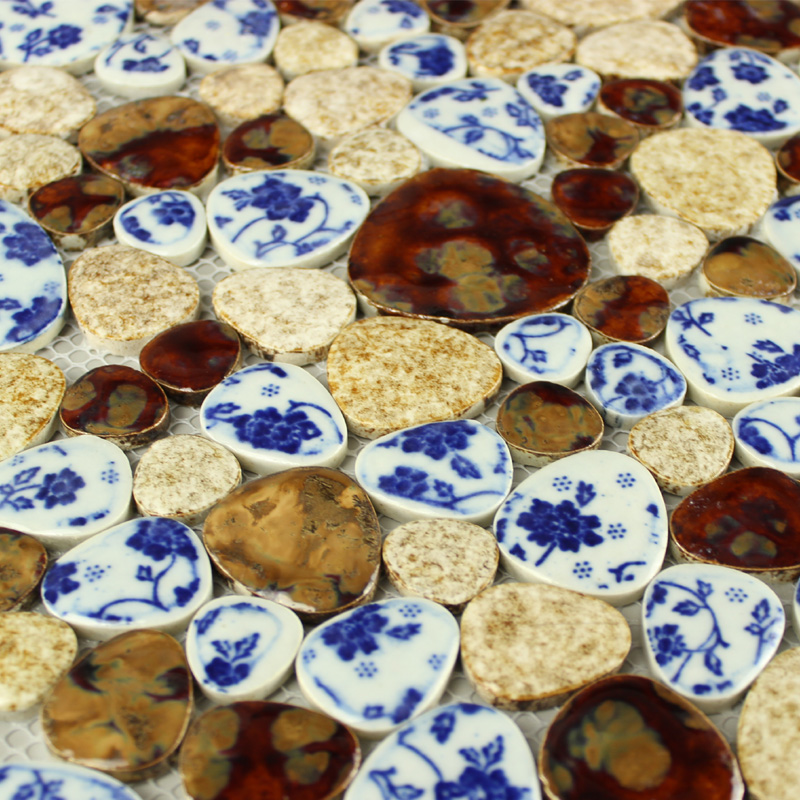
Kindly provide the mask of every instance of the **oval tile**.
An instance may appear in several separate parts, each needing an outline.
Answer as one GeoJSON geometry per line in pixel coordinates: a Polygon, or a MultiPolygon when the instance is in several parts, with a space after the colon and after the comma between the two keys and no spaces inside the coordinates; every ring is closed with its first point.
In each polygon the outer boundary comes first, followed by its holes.
{"type": "Polygon", "coordinates": [[[33,602],[34,595],[44,574],[48,560],[47,553],[43,545],[33,537],[10,529],[0,528],[0,606],[0,612],[16,611],[33,602]]]}
{"type": "Polygon", "coordinates": [[[348,14],[342,26],[344,31],[356,41],[361,49],[369,53],[375,52],[392,41],[410,36],[426,33],[430,27],[430,18],[417,3],[404,1],[387,3],[382,0],[359,0],[348,14]]]}
{"type": "Polygon", "coordinates": [[[282,22],[286,25],[298,21],[307,19],[316,20],[333,24],[339,23],[348,11],[354,0],[276,0],[275,4],[281,16],[282,22]]]}
{"type": "Polygon", "coordinates": [[[104,776],[96,771],[66,763],[35,762],[9,763],[0,768],[0,791],[11,797],[27,796],[35,798],[35,793],[43,786],[56,786],[61,800],[80,800],[89,796],[96,800],[139,800],[140,795],[112,778],[104,776]]]}
{"type": "Polygon", "coordinates": [[[588,167],[618,169],[634,151],[639,143],[639,135],[637,129],[630,123],[625,120],[596,112],[589,112],[568,114],[553,118],[546,125],[547,142],[551,150],[562,162],[572,167],[588,167]]]}
{"type": "Polygon", "coordinates": [[[439,34],[423,34],[408,37],[384,47],[379,54],[378,63],[381,68],[400,73],[411,80],[415,91],[419,92],[462,79],[466,76],[468,65],[463,44],[456,38],[439,34]]]}
{"type": "Polygon", "coordinates": [[[225,165],[233,175],[260,170],[293,169],[304,169],[312,165],[316,151],[314,140],[309,131],[299,123],[282,113],[273,113],[259,116],[254,119],[241,122],[226,138],[223,147],[223,158],[225,165]]]}
{"type": "Polygon", "coordinates": [[[599,76],[591,70],[571,63],[549,63],[531,69],[521,75],[516,84],[518,90],[523,97],[537,112],[545,122],[559,115],[588,112],[596,98],[601,84],[599,76]]]}
{"type": "Polygon", "coordinates": [[[736,441],[736,456],[743,465],[748,467],[757,466],[777,469],[796,479],[800,478],[800,398],[788,397],[754,403],[737,412],[732,423],[733,431],[736,441]]]}
{"type": "Polygon", "coordinates": [[[452,29],[464,35],[499,10],[507,6],[510,0],[465,0],[454,5],[450,0],[420,0],[422,4],[430,14],[433,22],[439,26],[452,29]]]}
{"type": "Polygon", "coordinates": [[[673,84],[663,81],[638,78],[608,81],[600,90],[598,104],[600,110],[625,119],[635,125],[643,135],[672,127],[680,122],[683,112],[683,104],[680,90],[673,84]]]}

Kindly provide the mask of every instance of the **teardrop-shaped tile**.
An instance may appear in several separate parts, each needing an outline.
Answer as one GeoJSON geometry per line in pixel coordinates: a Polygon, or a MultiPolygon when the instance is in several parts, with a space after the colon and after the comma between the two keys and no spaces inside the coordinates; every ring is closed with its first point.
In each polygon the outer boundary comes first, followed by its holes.
{"type": "Polygon", "coordinates": [[[0,612],[20,610],[33,601],[33,594],[38,587],[47,566],[47,553],[43,545],[32,536],[5,528],[0,528],[0,603],[0,612]]]}
{"type": "Polygon", "coordinates": [[[0,773],[0,789],[10,797],[28,796],[35,797],[35,793],[43,786],[58,786],[57,792],[61,800],[84,800],[88,797],[98,800],[139,800],[140,795],[109,776],[104,776],[96,771],[66,763],[38,762],[5,764],[0,773]]]}
{"type": "Polygon", "coordinates": [[[732,423],[736,444],[736,456],[743,465],[749,467],[753,466],[768,467],[780,470],[795,479],[800,478],[800,397],[786,397],[752,403],[737,413],[732,423]]]}

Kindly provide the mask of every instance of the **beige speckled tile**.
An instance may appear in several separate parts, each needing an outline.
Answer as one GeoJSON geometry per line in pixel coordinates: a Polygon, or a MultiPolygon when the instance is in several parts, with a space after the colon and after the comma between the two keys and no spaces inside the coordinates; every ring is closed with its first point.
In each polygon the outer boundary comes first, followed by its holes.
{"type": "Polygon", "coordinates": [[[0,142],[0,198],[15,203],[23,203],[30,192],[50,182],[79,173],[82,165],[81,152],[74,146],[57,137],[32,133],[12,134],[0,142]]]}
{"type": "Polygon", "coordinates": [[[313,71],[332,69],[339,69],[355,66],[358,60],[358,46],[348,35],[331,25],[322,22],[309,20],[298,22],[281,30],[276,43],[273,55],[277,67],[284,77],[288,80],[313,71]]]}

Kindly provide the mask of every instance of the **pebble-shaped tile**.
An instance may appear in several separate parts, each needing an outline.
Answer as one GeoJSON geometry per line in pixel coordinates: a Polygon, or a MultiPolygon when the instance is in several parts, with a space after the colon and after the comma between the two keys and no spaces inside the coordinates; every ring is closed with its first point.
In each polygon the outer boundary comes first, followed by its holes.
{"type": "Polygon", "coordinates": [[[624,454],[599,450],[580,453],[546,466],[520,483],[497,513],[494,524],[503,562],[507,570],[520,580],[552,584],[600,598],[615,605],[624,605],[639,598],[650,581],[660,570],[667,548],[667,515],[663,497],[654,479],[642,465],[624,454]]]}
{"type": "Polygon", "coordinates": [[[270,55],[277,39],[280,25],[277,12],[271,0],[217,0],[213,3],[203,4],[177,23],[170,34],[172,42],[184,57],[189,67],[195,72],[210,73],[224,66],[262,62],[270,55]]]}
{"type": "Polygon", "coordinates": [[[621,613],[606,603],[579,593],[553,586],[524,583],[506,583],[491,587],[469,603],[462,617],[461,660],[467,677],[484,700],[494,706],[508,710],[538,710],[556,705],[582,686],[619,670],[628,654],[631,644],[630,628],[621,613]]]}
{"type": "Polygon", "coordinates": [[[463,702],[432,709],[388,737],[371,752],[345,796],[345,800],[378,800],[397,795],[401,788],[416,796],[445,797],[449,793],[461,794],[465,791],[496,791],[501,796],[540,800],[539,782],[529,745],[519,729],[508,716],[489,707],[463,702]]]}
{"type": "Polygon", "coordinates": [[[122,36],[98,54],[94,64],[95,75],[104,89],[118,96],[135,99],[175,94],[183,85],[186,78],[186,65],[183,57],[167,38],[146,32],[140,32],[122,36]]]}
{"type": "Polygon", "coordinates": [[[303,638],[303,626],[296,614],[283,605],[256,597],[218,597],[202,607],[191,622],[186,636],[186,652],[189,665],[203,693],[213,702],[224,703],[263,699],[277,689],[291,673],[294,661],[303,638]]]}
{"type": "Polygon", "coordinates": [[[731,416],[750,403],[796,393],[800,387],[800,312],[791,307],[752,298],[725,297],[696,299],[683,304],[673,311],[667,325],[665,342],[667,354],[687,379],[690,397],[698,404],[712,408],[727,416],[731,416]],[[730,335],[731,331],[737,331],[735,338],[730,335]]]}
{"type": "Polygon", "coordinates": [[[543,125],[538,115],[515,89],[499,78],[467,78],[428,90],[417,96],[399,114],[396,122],[397,130],[417,145],[435,166],[477,169],[514,181],[520,181],[538,172],[544,158],[545,144],[543,125]]]}
{"type": "Polygon", "coordinates": [[[228,171],[233,175],[262,170],[291,169],[304,169],[312,166],[316,153],[316,149],[313,137],[304,126],[282,113],[273,113],[264,115],[242,122],[232,131],[225,140],[222,153],[223,161],[228,171]]]}
{"type": "Polygon", "coordinates": [[[345,68],[357,65],[359,49],[355,41],[336,27],[319,20],[305,20],[282,28],[275,45],[274,54],[275,64],[287,81],[301,75],[316,70],[345,68]]]}
{"type": "Polygon", "coordinates": [[[604,84],[598,96],[598,109],[627,120],[637,127],[641,135],[645,136],[657,131],[672,128],[680,122],[683,114],[683,104],[680,90],[672,84],[664,81],[644,79],[623,79],[610,81],[604,84]]]}
{"type": "Polygon", "coordinates": [[[34,537],[6,528],[0,528],[0,560],[2,564],[0,571],[0,612],[16,611],[32,603],[37,589],[46,569],[48,558],[44,546],[34,537]]]}
{"type": "Polygon", "coordinates": [[[786,397],[756,402],[747,406],[737,413],[732,422],[733,431],[736,441],[736,457],[745,466],[755,466],[768,467],[781,470],[794,479],[800,478],[800,397],[786,397]]]}
{"type": "Polygon", "coordinates": [[[329,717],[309,709],[279,703],[250,701],[235,703],[207,711],[192,724],[182,747],[179,768],[186,795],[193,800],[246,800],[253,797],[253,786],[266,797],[292,798],[296,800],[333,800],[339,798],[356,773],[361,757],[359,742],[351,730],[329,717]]]}
{"type": "Polygon", "coordinates": [[[56,561],[48,571],[42,585],[43,602],[48,613],[70,624],[80,636],[95,640],[104,640],[133,629],[148,628],[172,632],[182,631],[201,605],[211,599],[213,587],[210,563],[199,539],[185,524],[157,516],[130,520],[94,536],[75,547],[56,561]]]}
{"type": "Polygon", "coordinates": [[[189,725],[193,704],[192,678],[181,645],[169,635],[155,630],[137,630],[128,632],[98,646],[82,657],[53,689],[44,706],[41,720],[45,741],[54,754],[79,765],[89,766],[126,782],[148,778],[164,770],[168,760],[177,750],[189,725]]]}
{"type": "Polygon", "coordinates": [[[9,203],[24,205],[30,193],[48,183],[79,174],[82,167],[81,153],[76,147],[57,137],[30,133],[14,134],[0,140],[0,199],[9,203]]]}
{"type": "Polygon", "coordinates": [[[668,359],[655,351],[637,344],[623,342],[601,345],[591,355],[587,365],[585,386],[588,400],[599,410],[607,425],[628,430],[637,422],[648,414],[682,405],[687,389],[687,380],[668,359]]]}
{"type": "MultiPolygon", "coordinates": [[[[0,613],[0,639],[3,643],[3,658],[0,667],[0,717],[13,714],[19,715],[41,703],[54,686],[72,665],[78,648],[75,632],[64,622],[38,613],[22,611],[17,613],[0,613]]],[[[6,791],[0,779],[0,793],[6,791]]]]}
{"type": "Polygon", "coordinates": [[[493,583],[499,560],[499,553],[495,537],[491,532],[472,523],[451,519],[414,520],[392,529],[384,541],[382,551],[383,563],[388,577],[394,587],[404,596],[423,597],[443,605],[455,613],[460,613],[470,600],[493,583]]]}
{"type": "Polygon", "coordinates": [[[343,30],[352,37],[364,51],[371,53],[376,52],[390,42],[412,36],[426,33],[430,27],[430,18],[415,0],[358,0],[343,23],[343,30]]]}
{"type": "Polygon", "coordinates": [[[467,73],[467,59],[463,44],[458,39],[441,34],[425,34],[408,37],[384,47],[379,54],[378,63],[381,68],[400,73],[410,80],[416,92],[422,91],[465,78],[467,73]]]}
{"type": "Polygon", "coordinates": [[[775,592],[757,578],[733,569],[710,565],[684,564],[670,567],[660,573],[648,587],[642,602],[642,622],[648,666],[655,678],[686,697],[707,713],[716,713],[729,708],[739,699],[775,654],[783,636],[785,616],[782,604],[775,592]]]}
{"type": "Polygon", "coordinates": [[[320,467],[290,469],[270,477],[250,481],[223,500],[208,514],[203,531],[204,542],[212,559],[222,574],[232,582],[235,591],[280,602],[313,622],[370,600],[376,588],[380,563],[380,530],[377,517],[365,491],[344,473],[320,467]]]}
{"type": "Polygon", "coordinates": [[[234,128],[245,121],[252,120],[262,115],[274,113],[280,109],[284,90],[284,81],[279,72],[272,66],[265,63],[256,63],[221,68],[203,78],[198,88],[199,98],[212,108],[221,125],[227,128],[234,128]]]}
{"type": "Polygon", "coordinates": [[[368,444],[359,452],[355,466],[355,477],[368,493],[377,511],[402,523],[416,519],[451,518],[486,526],[512,487],[513,468],[508,447],[500,436],[489,428],[473,420],[456,420],[429,423],[388,434],[368,444]]]}
{"type": "Polygon", "coordinates": [[[569,387],[575,386],[582,375],[592,349],[591,336],[585,326],[572,316],[557,313],[526,316],[506,325],[497,334],[494,341],[495,351],[502,362],[506,376],[519,383],[540,380],[556,383],[569,387]]]}
{"type": "Polygon", "coordinates": [[[282,170],[242,174],[223,181],[211,192],[207,202],[208,225],[212,242],[220,256],[232,269],[242,270],[254,267],[319,267],[327,264],[347,249],[351,239],[369,211],[369,201],[365,192],[353,183],[332,176],[300,170],[282,170]]]}
{"type": "Polygon", "coordinates": [[[550,17],[573,28],[580,37],[584,36],[587,32],[619,23],[649,18],[658,18],[671,14],[679,4],[679,0],[620,0],[519,0],[519,5],[550,17]]]}
{"type": "Polygon", "coordinates": [[[779,188],[785,195],[792,196],[797,194],[800,190],[800,132],[791,137],[781,145],[775,155],[776,165],[779,175],[779,188]]]}
{"type": "Polygon", "coordinates": [[[43,229],[20,209],[8,202],[0,200],[0,231],[3,259],[0,271],[0,351],[32,353],[50,343],[60,331],[65,321],[66,307],[66,281],[61,257],[43,229]]]}
{"type": "Polygon", "coordinates": [[[796,271],[800,274],[800,226],[796,223],[800,218],[800,196],[794,196],[780,198],[768,208],[762,222],[762,229],[765,239],[792,264],[796,271]]]}
{"type": "Polygon", "coordinates": [[[129,514],[132,484],[131,468],[127,459],[118,447],[95,436],[83,436],[72,439],[60,440],[32,448],[0,463],[0,524],[36,536],[44,545],[62,551],[127,518],[129,514]]]}
{"type": "Polygon", "coordinates": [[[11,797],[27,796],[34,797],[36,792],[45,786],[57,786],[58,797],[62,800],[82,800],[90,796],[95,800],[139,800],[140,795],[116,780],[93,770],[67,763],[38,762],[6,763],[0,773],[0,791],[11,797]]]}
{"type": "Polygon", "coordinates": [[[134,199],[123,206],[114,218],[114,231],[119,243],[143,250],[164,258],[177,266],[188,266],[196,261],[205,249],[207,236],[205,207],[195,195],[189,192],[169,190],[155,193],[134,199]]]}
{"type": "Polygon", "coordinates": [[[635,126],[623,119],[593,111],[569,114],[554,117],[546,123],[545,130],[548,145],[559,161],[570,167],[588,167],[614,169],[619,168],[637,148],[639,141],[639,134],[635,126]]]}
{"type": "Polygon", "coordinates": [[[521,95],[536,111],[545,122],[562,114],[581,113],[588,111],[596,99],[601,83],[599,76],[591,70],[571,63],[552,63],[532,68],[519,77],[516,86],[521,95]]]}
{"type": "Polygon", "coordinates": [[[509,4],[509,0],[465,0],[456,4],[448,0],[421,0],[422,5],[426,8],[437,27],[463,38],[473,29],[509,4]]]}
{"type": "Polygon", "coordinates": [[[345,612],[315,628],[306,636],[296,660],[296,677],[305,698],[313,705],[367,738],[383,737],[436,704],[446,687],[459,651],[459,627],[451,613],[437,604],[421,598],[390,598],[345,612]]]}
{"type": "Polygon", "coordinates": [[[354,0],[275,0],[275,4],[281,17],[282,22],[286,25],[309,19],[316,20],[332,24],[338,24],[348,12],[354,0]]]}
{"type": "Polygon", "coordinates": [[[237,456],[244,468],[262,475],[293,467],[312,466],[337,467],[347,453],[347,429],[341,412],[324,386],[303,368],[290,364],[282,365],[262,363],[242,369],[224,380],[204,400],[200,413],[200,423],[204,434],[226,447],[237,456]]]}

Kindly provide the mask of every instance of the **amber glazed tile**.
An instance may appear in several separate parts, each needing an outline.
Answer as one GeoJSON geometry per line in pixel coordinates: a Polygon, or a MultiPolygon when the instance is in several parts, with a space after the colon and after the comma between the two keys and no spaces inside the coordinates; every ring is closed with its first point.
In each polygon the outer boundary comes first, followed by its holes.
{"type": "Polygon", "coordinates": [[[315,146],[313,138],[307,129],[298,122],[282,114],[267,114],[242,123],[226,138],[223,148],[223,160],[227,168],[235,174],[252,171],[284,168],[305,169],[312,163],[315,153],[315,146]]]}
{"type": "Polygon", "coordinates": [[[595,112],[585,112],[559,116],[547,122],[545,128],[547,143],[560,160],[572,166],[581,166],[617,168],[633,153],[639,142],[638,130],[628,121],[595,112]]]}
{"type": "Polygon", "coordinates": [[[43,545],[31,536],[5,528],[0,528],[0,612],[12,611],[23,607],[33,599],[33,593],[38,586],[44,574],[47,563],[47,554],[43,545]]]}
{"type": "Polygon", "coordinates": [[[639,128],[641,134],[645,134],[672,127],[680,122],[683,112],[682,96],[680,90],[671,83],[650,79],[636,78],[610,81],[602,86],[598,99],[598,106],[630,122],[639,128]]]}
{"type": "Polygon", "coordinates": [[[766,580],[793,581],[800,575],[800,485],[778,470],[760,467],[752,467],[729,473],[705,485],[684,499],[674,510],[669,524],[674,555],[684,561],[709,563],[732,567],[758,575],[766,580]]]}
{"type": "Polygon", "coordinates": [[[203,538],[213,562],[238,590],[278,602],[314,621],[368,601],[376,588],[380,560],[380,531],[376,514],[364,490],[343,472],[322,467],[292,469],[249,482],[232,493],[211,510],[204,525],[203,538]]]}
{"type": "Polygon", "coordinates": [[[187,734],[181,753],[179,766],[185,792],[193,800],[242,800],[290,798],[294,800],[327,800],[339,796],[355,776],[360,760],[360,746],[354,734],[344,725],[316,711],[279,703],[239,702],[209,710],[194,722],[187,734]]]}
{"type": "Polygon", "coordinates": [[[78,144],[85,158],[97,170],[118,179],[135,195],[163,189],[202,190],[216,175],[220,136],[214,114],[208,106],[193,99],[175,96],[144,99],[117,106],[97,116],[80,130],[78,144]]]}
{"type": "Polygon", "coordinates": [[[724,738],[707,717],[687,700],[648,678],[632,675],[621,675],[603,679],[585,688],[565,704],[553,720],[541,747],[539,767],[545,793],[552,800],[704,800],[740,800],[744,794],[744,786],[736,760],[724,738]]]}
{"type": "Polygon", "coordinates": [[[776,163],[779,174],[789,185],[788,194],[794,194],[797,190],[797,184],[800,183],[800,133],[788,139],[779,149],[776,154],[776,163]]]}
{"type": "Polygon", "coordinates": [[[422,0],[423,7],[427,10],[435,24],[449,28],[464,28],[468,30],[480,24],[486,19],[509,4],[509,0],[422,0]]]}
{"type": "Polygon", "coordinates": [[[472,331],[496,327],[528,314],[554,309],[566,304],[587,280],[591,259],[583,238],[556,207],[525,188],[471,169],[433,169],[407,181],[375,207],[357,233],[350,253],[349,278],[362,299],[380,312],[445,322],[472,331]]]}
{"type": "Polygon", "coordinates": [[[109,640],[88,653],[58,682],[42,709],[42,728],[46,743],[55,754],[71,762],[105,772],[123,781],[142,780],[158,772],[180,745],[189,723],[193,704],[192,678],[181,645],[168,634],[146,629],[126,633],[109,640]]]}
{"type": "Polygon", "coordinates": [[[275,6],[282,17],[290,20],[312,20],[335,24],[342,20],[355,0],[275,0],[275,6]]]}

